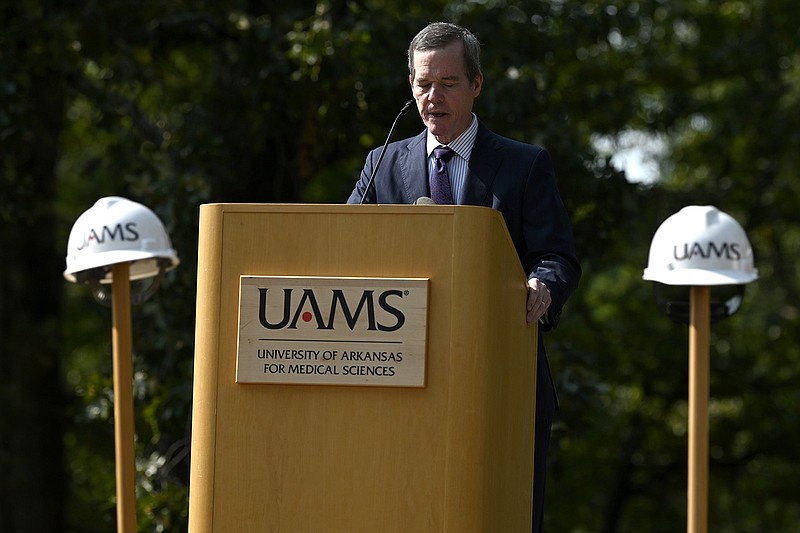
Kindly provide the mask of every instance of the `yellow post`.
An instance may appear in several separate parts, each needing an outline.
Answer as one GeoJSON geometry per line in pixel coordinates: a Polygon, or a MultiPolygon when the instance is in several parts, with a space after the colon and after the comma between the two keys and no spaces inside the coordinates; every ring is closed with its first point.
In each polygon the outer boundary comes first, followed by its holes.
{"type": "Polygon", "coordinates": [[[689,340],[689,425],[687,519],[687,533],[706,533],[708,522],[708,479],[709,423],[708,410],[710,381],[709,377],[710,371],[709,351],[710,337],[710,287],[691,287],[689,340]]]}
{"type": "Polygon", "coordinates": [[[135,461],[133,391],[133,375],[130,286],[130,263],[119,263],[112,266],[113,281],[112,288],[112,322],[113,370],[116,473],[117,523],[117,533],[135,533],[137,529],[136,516],[135,481],[135,461]]]}

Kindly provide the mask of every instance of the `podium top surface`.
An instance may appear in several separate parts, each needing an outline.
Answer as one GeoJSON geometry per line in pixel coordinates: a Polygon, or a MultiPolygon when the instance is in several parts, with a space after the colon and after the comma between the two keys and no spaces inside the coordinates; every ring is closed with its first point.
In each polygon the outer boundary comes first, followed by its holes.
{"type": "MultiPolygon", "coordinates": [[[[339,204],[317,203],[207,203],[200,206],[201,219],[208,219],[207,230],[216,224],[212,220],[222,223],[226,215],[297,217],[305,221],[323,217],[321,224],[331,230],[334,218],[347,228],[348,235],[363,244],[368,238],[376,238],[374,233],[381,233],[380,238],[385,238],[386,231],[397,231],[396,221],[404,219],[415,225],[423,224],[426,234],[434,227],[424,223],[425,217],[435,217],[427,221],[431,223],[440,216],[453,217],[447,224],[462,228],[460,245],[471,249],[476,241],[485,245],[485,238],[493,232],[499,237],[499,241],[517,266],[523,279],[527,279],[517,256],[514,245],[501,212],[490,207],[466,205],[408,204],[339,204]],[[490,233],[482,235],[484,240],[473,233],[479,228],[490,229],[490,233]],[[383,227],[383,231],[377,232],[378,227],[383,227]],[[356,231],[356,227],[361,228],[361,232],[356,231]]],[[[406,234],[412,236],[411,242],[417,243],[420,237],[419,228],[406,234]]],[[[313,229],[316,233],[320,227],[319,222],[313,229]]],[[[300,232],[305,238],[308,233],[300,232]]],[[[375,241],[374,245],[378,246],[379,242],[375,241]]]]}
{"type": "Polygon", "coordinates": [[[340,204],[318,203],[210,203],[201,205],[201,209],[219,209],[232,212],[282,212],[301,213],[305,212],[312,213],[378,213],[382,212],[396,214],[402,213],[417,212],[429,214],[452,214],[458,212],[484,212],[488,216],[502,216],[497,210],[483,206],[422,204],[418,205],[404,204],[340,204]]]}

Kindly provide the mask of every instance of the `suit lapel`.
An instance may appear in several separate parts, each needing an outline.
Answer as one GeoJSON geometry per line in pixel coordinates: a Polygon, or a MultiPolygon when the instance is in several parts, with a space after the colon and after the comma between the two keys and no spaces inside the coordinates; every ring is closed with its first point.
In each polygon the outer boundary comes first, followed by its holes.
{"type": "MultiPolygon", "coordinates": [[[[466,205],[482,205],[491,206],[491,199],[489,194],[502,160],[502,146],[496,139],[493,133],[480,122],[478,130],[470,158],[462,203],[466,205]]],[[[430,197],[430,189],[428,181],[426,143],[426,131],[409,140],[399,158],[403,187],[401,203],[412,203],[421,197],[430,197]]]]}
{"type": "Polygon", "coordinates": [[[469,162],[463,200],[464,205],[480,205],[491,206],[491,200],[488,196],[502,160],[501,151],[502,147],[494,137],[494,135],[480,122],[469,162]]]}
{"type": "Polygon", "coordinates": [[[403,203],[412,203],[421,197],[430,197],[430,191],[427,173],[426,134],[425,130],[421,134],[411,139],[406,146],[406,151],[402,154],[401,169],[403,184],[403,193],[406,197],[403,203]]]}

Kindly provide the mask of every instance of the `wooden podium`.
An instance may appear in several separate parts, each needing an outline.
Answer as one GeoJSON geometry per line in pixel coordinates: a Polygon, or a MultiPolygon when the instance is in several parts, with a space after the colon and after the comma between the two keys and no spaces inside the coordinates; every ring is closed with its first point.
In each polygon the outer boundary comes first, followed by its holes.
{"type": "Polygon", "coordinates": [[[189,517],[189,532],[374,533],[413,533],[530,532],[531,526],[537,331],[525,324],[526,279],[499,211],[469,206],[208,204],[200,207],[199,255],[189,517]],[[241,276],[427,279],[428,293],[423,386],[245,383],[237,381],[241,276]]]}

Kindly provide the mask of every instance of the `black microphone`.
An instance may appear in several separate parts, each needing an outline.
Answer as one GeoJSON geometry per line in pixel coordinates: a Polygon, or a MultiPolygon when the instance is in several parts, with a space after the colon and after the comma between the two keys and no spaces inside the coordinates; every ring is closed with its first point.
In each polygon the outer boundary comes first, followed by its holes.
{"type": "Polygon", "coordinates": [[[378,169],[381,163],[388,145],[391,139],[398,122],[400,118],[406,114],[415,104],[415,100],[412,99],[407,101],[396,117],[391,127],[388,135],[379,155],[378,160],[373,170],[369,180],[365,188],[359,203],[363,204],[369,190],[372,185],[378,169]]]}

